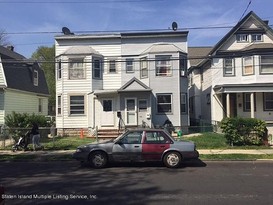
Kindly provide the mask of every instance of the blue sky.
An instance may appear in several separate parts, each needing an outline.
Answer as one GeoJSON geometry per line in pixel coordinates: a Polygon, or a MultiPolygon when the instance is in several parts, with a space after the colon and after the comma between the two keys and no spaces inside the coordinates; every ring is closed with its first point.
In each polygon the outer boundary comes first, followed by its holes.
{"type": "MultiPolygon", "coordinates": [[[[189,27],[188,46],[201,46],[214,45],[231,29],[192,29],[190,28],[216,26],[233,26],[240,20],[250,1],[251,0],[0,0],[0,30],[4,29],[8,36],[8,40],[14,45],[15,51],[29,58],[35,50],[40,46],[52,46],[54,43],[54,36],[61,33],[61,29],[65,26],[77,34],[78,31],[89,33],[93,31],[147,30],[160,29],[168,29],[171,25],[173,21],[177,22],[180,29],[189,27]],[[21,34],[25,32],[28,34],[21,34]]],[[[273,25],[273,0],[252,0],[246,12],[253,11],[264,20],[269,20],[269,24],[273,25]]]]}

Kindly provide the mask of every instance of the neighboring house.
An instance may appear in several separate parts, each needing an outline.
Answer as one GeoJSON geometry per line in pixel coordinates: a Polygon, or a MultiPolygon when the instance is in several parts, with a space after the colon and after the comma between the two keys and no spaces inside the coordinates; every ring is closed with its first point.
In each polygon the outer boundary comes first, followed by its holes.
{"type": "Polygon", "coordinates": [[[6,48],[0,45],[0,125],[5,124],[5,116],[12,113],[12,111],[19,113],[27,113],[32,114],[32,113],[44,115],[48,115],[48,100],[49,94],[47,85],[44,73],[37,63],[27,63],[27,59],[23,56],[13,51],[13,47],[6,48]]]}
{"type": "Polygon", "coordinates": [[[187,66],[187,38],[188,32],[174,31],[162,32],[124,33],[91,34],[87,35],[64,35],[55,37],[56,55],[57,64],[56,69],[56,97],[57,101],[56,126],[59,131],[69,129],[73,129],[94,130],[96,126],[100,129],[118,129],[120,124],[120,118],[122,119],[126,127],[133,127],[145,125],[151,126],[161,126],[167,119],[172,122],[174,126],[180,127],[189,125],[188,106],[187,100],[188,82],[186,74],[187,66]]]}
{"type": "Polygon", "coordinates": [[[190,66],[189,71],[189,75],[191,80],[190,89],[190,105],[196,114],[191,116],[191,121],[212,124],[217,124],[225,117],[237,117],[256,118],[264,120],[268,123],[269,132],[273,132],[272,128],[273,118],[273,31],[268,24],[268,21],[264,21],[257,16],[254,12],[250,12],[216,44],[208,54],[196,65],[190,66]]]}

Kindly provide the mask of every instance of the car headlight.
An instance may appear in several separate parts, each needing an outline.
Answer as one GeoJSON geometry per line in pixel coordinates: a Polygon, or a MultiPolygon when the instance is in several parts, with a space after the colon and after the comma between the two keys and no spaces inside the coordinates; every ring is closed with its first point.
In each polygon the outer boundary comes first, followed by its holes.
{"type": "Polygon", "coordinates": [[[78,153],[83,152],[83,150],[79,148],[77,148],[76,151],[78,153]]]}

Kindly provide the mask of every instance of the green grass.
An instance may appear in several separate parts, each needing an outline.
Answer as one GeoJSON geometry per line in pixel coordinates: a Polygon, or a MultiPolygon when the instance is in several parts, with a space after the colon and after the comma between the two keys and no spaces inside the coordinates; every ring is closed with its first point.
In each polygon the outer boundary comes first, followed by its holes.
{"type": "Polygon", "coordinates": [[[273,154],[265,155],[247,154],[208,154],[206,155],[200,155],[200,160],[250,160],[267,159],[273,159],[273,154]]]}

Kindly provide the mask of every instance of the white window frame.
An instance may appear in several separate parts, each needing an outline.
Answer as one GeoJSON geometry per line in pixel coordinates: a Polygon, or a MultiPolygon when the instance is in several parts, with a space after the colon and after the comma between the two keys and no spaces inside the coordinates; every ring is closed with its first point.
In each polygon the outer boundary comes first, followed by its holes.
{"type": "Polygon", "coordinates": [[[43,99],[41,98],[37,99],[39,100],[38,111],[40,113],[44,112],[43,111],[43,99]]]}
{"type": "Polygon", "coordinates": [[[173,99],[172,94],[168,93],[158,93],[157,95],[156,93],[156,98],[157,110],[157,114],[168,114],[172,113],[173,105],[173,99]],[[161,97],[162,96],[169,96],[170,98],[170,102],[159,102],[159,97],[161,97]],[[170,107],[169,111],[161,111],[159,108],[160,105],[164,106],[169,105],[170,107]]]}
{"type": "Polygon", "coordinates": [[[93,61],[92,65],[93,69],[93,79],[101,79],[102,77],[102,59],[100,58],[94,58],[93,61]],[[96,76],[96,71],[99,72],[99,76],[96,76]]]}
{"type": "Polygon", "coordinates": [[[254,69],[253,56],[247,56],[243,57],[243,75],[254,75],[254,69]],[[251,72],[248,72],[248,70],[251,70],[251,72]]]}
{"type": "Polygon", "coordinates": [[[63,96],[59,95],[57,97],[57,115],[62,115],[62,97],[63,96]]]}
{"type": "MultiPolygon", "coordinates": [[[[251,110],[251,93],[243,93],[243,107],[244,105],[243,110],[245,112],[250,112],[251,110]]],[[[256,95],[254,92],[254,109],[256,112],[256,95]]]]}
{"type": "Polygon", "coordinates": [[[252,34],[251,37],[251,41],[254,42],[262,42],[263,40],[263,35],[261,34],[252,34]]]}
{"type": "Polygon", "coordinates": [[[273,74],[273,60],[273,55],[265,55],[263,56],[264,55],[260,56],[260,74],[273,74]],[[266,71],[263,70],[266,69],[262,67],[266,67],[268,69],[269,67],[269,70],[271,69],[271,71],[266,71]],[[267,60],[268,62],[262,62],[263,60],[263,58],[267,58],[267,60]],[[269,62],[271,60],[272,62],[269,62]]]}
{"type": "Polygon", "coordinates": [[[263,99],[264,105],[264,111],[273,111],[273,94],[272,92],[270,93],[263,93],[263,98],[264,100],[263,99]],[[268,109],[267,104],[270,103],[270,107],[268,109]]]}
{"type": "Polygon", "coordinates": [[[33,82],[34,86],[38,86],[39,78],[38,74],[38,70],[35,69],[33,72],[33,82]]]}
{"type": "Polygon", "coordinates": [[[134,71],[134,59],[132,58],[126,58],[125,60],[126,66],[125,64],[126,68],[126,73],[133,73],[134,71]]]}
{"type": "Polygon", "coordinates": [[[181,55],[179,61],[180,75],[182,77],[186,77],[187,75],[187,61],[186,57],[182,56],[181,55]]]}
{"type": "Polygon", "coordinates": [[[164,77],[171,76],[172,74],[172,66],[171,55],[156,55],[155,58],[155,64],[156,76],[160,76],[164,77]]]}
{"type": "Polygon", "coordinates": [[[148,78],[148,62],[147,57],[144,57],[140,59],[140,78],[148,78]]]}
{"type": "Polygon", "coordinates": [[[236,37],[237,42],[244,43],[245,42],[249,42],[249,35],[247,34],[237,34],[236,37]]]}
{"type": "Polygon", "coordinates": [[[69,95],[69,112],[70,116],[81,115],[85,115],[85,95],[69,95]],[[73,99],[74,102],[73,103],[71,98],[73,98],[74,97],[81,97],[84,99],[73,99]],[[78,107],[83,107],[81,108],[76,108],[78,107]]]}
{"type": "Polygon", "coordinates": [[[224,58],[223,61],[223,68],[224,76],[235,76],[235,72],[234,59],[232,58],[224,58]],[[231,62],[226,62],[229,61],[231,62]]]}
{"type": "Polygon", "coordinates": [[[108,62],[108,73],[113,73],[111,74],[117,73],[117,64],[116,59],[109,59],[108,62]]]}
{"type": "Polygon", "coordinates": [[[58,60],[57,71],[57,79],[61,79],[62,77],[62,65],[61,60],[58,60]]]}
{"type": "Polygon", "coordinates": [[[74,80],[85,79],[85,67],[84,58],[70,58],[68,61],[68,67],[69,73],[68,77],[70,80],[74,80]]]}

